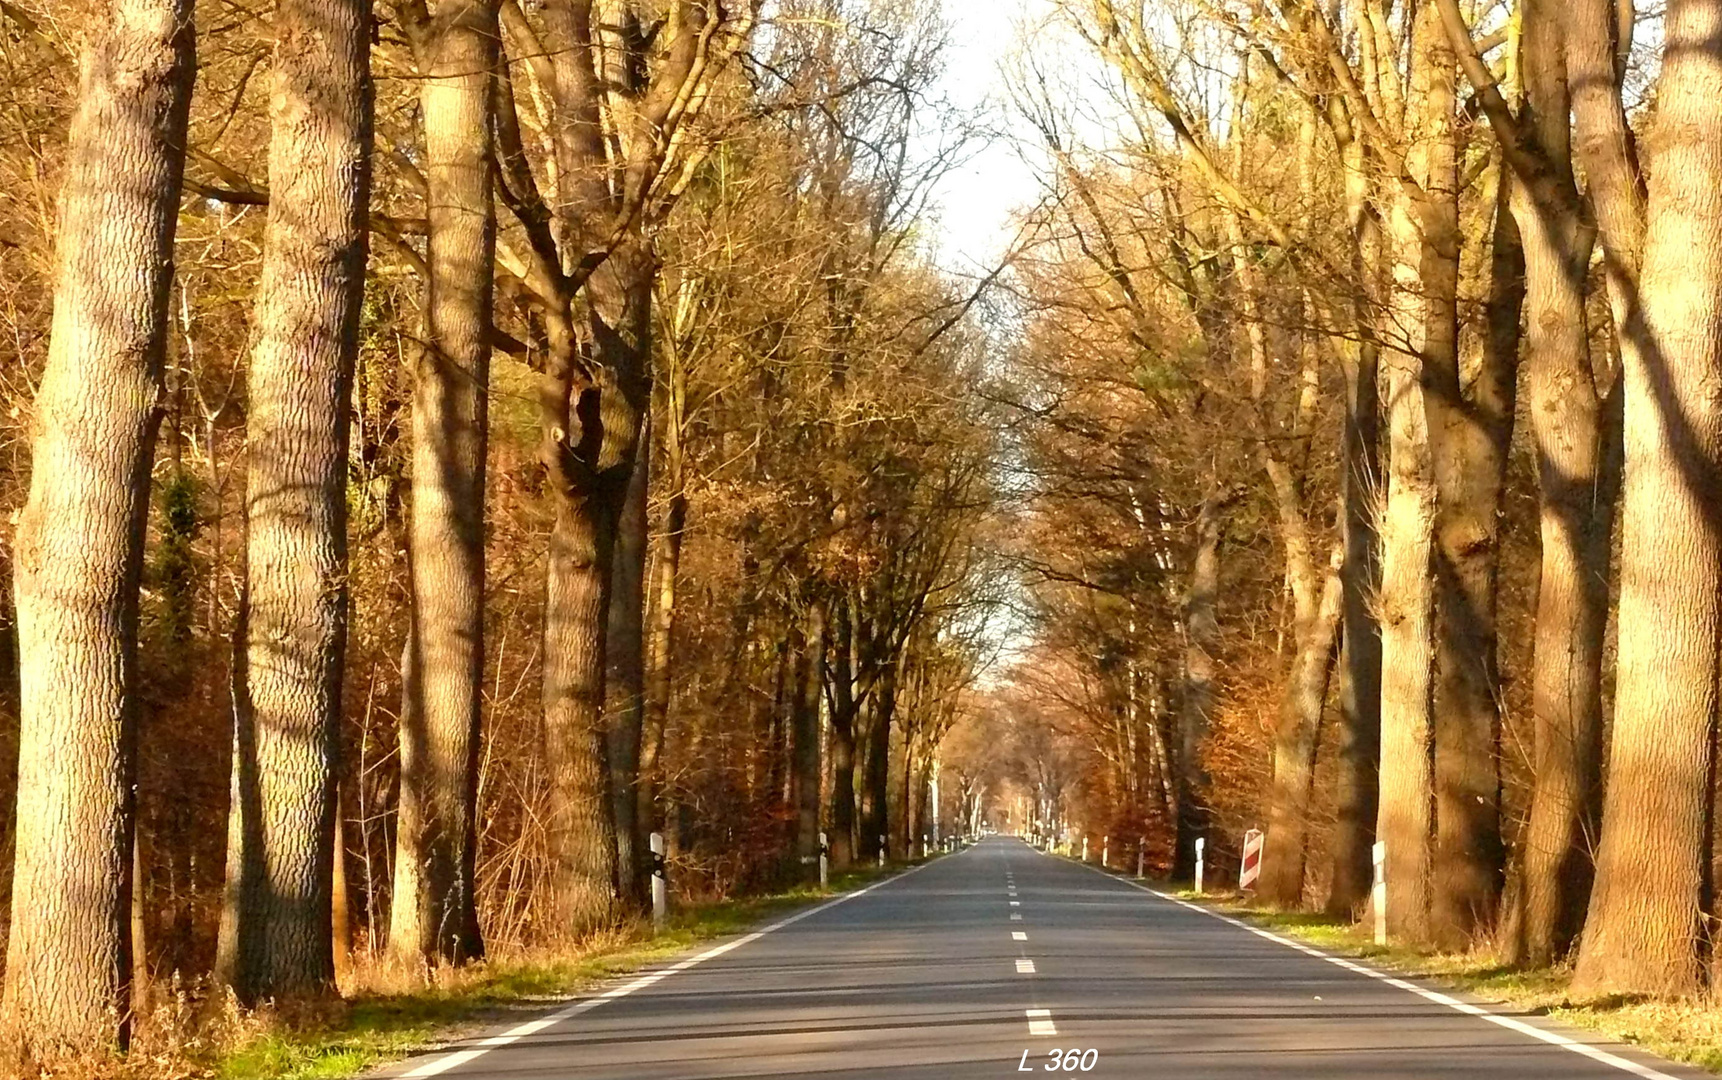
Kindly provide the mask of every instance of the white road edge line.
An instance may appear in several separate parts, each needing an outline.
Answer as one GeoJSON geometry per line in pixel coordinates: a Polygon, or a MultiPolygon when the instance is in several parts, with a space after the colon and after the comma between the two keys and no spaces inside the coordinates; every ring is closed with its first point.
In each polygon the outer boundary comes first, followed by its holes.
{"type": "Polygon", "coordinates": [[[479,1039],[463,1049],[447,1052],[397,1076],[397,1080],[416,1080],[436,1076],[480,1057],[491,1050],[508,1045],[612,1001],[625,997],[673,975],[751,943],[769,934],[836,906],[867,894],[880,887],[907,877],[931,864],[924,862],[908,870],[876,882],[856,891],[838,896],[662,969],[648,973],[593,997],[581,999],[540,1018],[525,1022],[496,1035],[479,1039]]]}
{"type": "Polygon", "coordinates": [[[1050,1010],[1044,1009],[1027,1009],[1026,1013],[1030,1036],[1054,1036],[1058,1034],[1056,1026],[1052,1020],[1050,1010]]]}
{"type": "Polygon", "coordinates": [[[1162,899],[1232,925],[1257,936],[1413,994],[1426,1000],[1478,1018],[1631,1074],[1645,1080],[1680,1080],[1670,1074],[1616,1055],[1606,1050],[1489,1010],[1438,991],[1427,989],[1343,957],[1336,956],[1150,887],[1080,864],[1076,864],[1162,899]]]}

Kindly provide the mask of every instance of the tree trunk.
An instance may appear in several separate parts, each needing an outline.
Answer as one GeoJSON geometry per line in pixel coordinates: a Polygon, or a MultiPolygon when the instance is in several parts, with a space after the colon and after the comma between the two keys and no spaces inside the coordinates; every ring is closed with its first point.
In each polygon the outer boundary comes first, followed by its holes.
{"type": "Polygon", "coordinates": [[[654,565],[653,603],[644,687],[644,712],[637,791],[637,818],[641,832],[650,832],[662,825],[658,803],[662,784],[658,764],[663,748],[671,689],[674,631],[677,612],[677,587],[688,505],[682,449],[684,378],[679,367],[672,367],[669,383],[670,405],[665,425],[665,482],[669,490],[663,537],[654,565]]]}
{"type": "Polygon", "coordinates": [[[1219,550],[1222,536],[1225,496],[1212,489],[1197,514],[1195,543],[1185,604],[1185,641],[1183,683],[1178,720],[1177,789],[1173,878],[1184,880],[1194,877],[1196,839],[1204,835],[1208,826],[1207,786],[1209,781],[1202,756],[1213,707],[1214,656],[1219,630],[1215,609],[1219,584],[1219,550]]]}
{"type": "Polygon", "coordinates": [[[1354,140],[1345,147],[1347,216],[1351,243],[1351,267],[1362,288],[1351,305],[1355,344],[1338,342],[1345,383],[1345,411],[1341,435],[1339,517],[1344,554],[1340,572],[1342,590],[1341,655],[1335,754],[1335,824],[1332,839],[1332,876],[1325,911],[1335,918],[1351,918],[1370,893],[1376,813],[1381,714],[1381,630],[1372,606],[1380,590],[1380,566],[1375,508],[1380,488],[1379,344],[1375,334],[1375,304],[1379,302],[1380,234],[1368,202],[1370,182],[1362,144],[1354,140]]]}
{"type": "Polygon", "coordinates": [[[1434,534],[1435,613],[1433,705],[1435,832],[1431,918],[1433,940],[1442,947],[1460,951],[1493,925],[1503,883],[1504,855],[1500,824],[1499,715],[1500,686],[1496,634],[1499,511],[1514,416],[1520,314],[1523,300],[1523,253],[1507,202],[1513,182],[1501,176],[1496,200],[1490,286],[1481,361],[1467,388],[1461,386],[1458,334],[1459,231],[1456,159],[1451,130],[1455,83],[1451,44],[1436,53],[1425,103],[1444,119],[1430,145],[1420,262],[1425,316],[1422,380],[1437,506],[1434,534]]]}
{"type": "Polygon", "coordinates": [[[1625,352],[1623,525],[1617,687],[1596,879],[1574,981],[1575,992],[1691,993],[1702,987],[1700,948],[1705,936],[1704,886],[1710,855],[1707,832],[1715,722],[1719,548],[1715,515],[1719,426],[1714,388],[1722,373],[1722,160],[1722,118],[1714,104],[1722,94],[1722,0],[1675,0],[1667,10],[1663,65],[1659,80],[1641,291],[1650,350],[1625,352]]]}
{"type": "MultiPolygon", "coordinates": [[[[1428,473],[1426,427],[1416,355],[1396,348],[1387,355],[1388,489],[1382,532],[1381,621],[1382,673],[1378,816],[1376,834],[1386,844],[1387,916],[1391,933],[1418,942],[1427,934],[1431,777],[1429,712],[1431,673],[1431,612],[1430,547],[1434,497],[1428,473]]],[[[1396,266],[1395,321],[1401,324],[1417,283],[1404,281],[1403,262],[1396,266]]],[[[1399,209],[1394,223],[1401,229],[1413,228],[1399,209]]]]}
{"type": "Polygon", "coordinates": [[[414,964],[467,961],[483,954],[474,896],[477,776],[484,662],[485,492],[491,309],[496,228],[491,189],[490,128],[493,72],[497,61],[498,18],[495,0],[440,0],[428,25],[418,28],[427,216],[427,340],[417,359],[413,420],[414,452],[409,546],[411,607],[400,732],[401,777],[389,947],[395,957],[414,964]]]}
{"type": "Polygon", "coordinates": [[[847,868],[854,860],[855,798],[854,782],[855,762],[855,723],[853,622],[846,607],[840,607],[832,621],[836,631],[828,673],[832,702],[830,710],[830,747],[832,778],[828,819],[830,856],[832,868],[847,868]]]}
{"type": "Polygon", "coordinates": [[[235,680],[236,756],[221,970],[243,1002],[321,992],[332,984],[331,887],[337,742],[346,629],[346,479],[350,397],[366,264],[371,114],[369,5],[360,0],[286,0],[277,9],[270,173],[272,185],[249,384],[246,577],[239,626],[244,665],[235,680]]]}
{"type": "Polygon", "coordinates": [[[1276,724],[1268,824],[1257,896],[1264,903],[1292,908],[1302,904],[1309,814],[1321,720],[1337,642],[1342,593],[1337,569],[1328,571],[1323,580],[1315,613],[1296,628],[1296,646],[1276,724]],[[1276,849],[1270,858],[1268,848],[1276,849]]]}
{"type": "Polygon", "coordinates": [[[802,658],[798,673],[800,684],[794,696],[794,804],[796,815],[795,851],[804,877],[815,864],[808,861],[818,855],[819,809],[821,763],[820,752],[820,698],[824,677],[824,609],[816,603],[811,606],[803,633],[802,658]]]}
{"type": "Polygon", "coordinates": [[[619,885],[626,902],[642,911],[649,909],[650,867],[644,856],[646,838],[638,812],[638,802],[644,720],[645,584],[649,529],[647,501],[650,460],[650,413],[644,415],[617,536],[609,614],[606,688],[609,758],[615,817],[619,885]]]}
{"type": "Polygon", "coordinates": [[[25,1054],[43,1059],[123,1044],[129,1035],[128,940],[134,808],[138,596],[167,327],[173,248],[194,63],[190,0],[113,0],[86,29],[77,108],[71,120],[58,213],[53,318],[48,358],[35,407],[30,493],[17,525],[14,564],[21,688],[17,823],[4,1009],[25,1054]]]}
{"type": "Polygon", "coordinates": [[[553,341],[541,402],[545,460],[556,505],[548,566],[543,678],[546,750],[550,771],[549,837],[553,861],[548,940],[577,937],[611,920],[619,893],[615,821],[605,711],[608,625],[616,548],[643,416],[648,405],[651,298],[657,263],[648,239],[634,235],[605,260],[589,280],[590,341],[582,358],[574,340],[553,341]]]}
{"type": "Polygon", "coordinates": [[[1513,208],[1525,246],[1526,310],[1525,365],[1538,453],[1542,552],[1533,671],[1534,769],[1529,819],[1520,846],[1520,908],[1506,949],[1514,962],[1542,967],[1562,960],[1582,927],[1592,868],[1589,847],[1600,814],[1602,713],[1601,677],[1608,604],[1609,549],[1618,483],[1618,421],[1606,416],[1592,373],[1585,314],[1585,278],[1592,247],[1574,210],[1580,205],[1571,163],[1568,88],[1562,38],[1566,8],[1549,0],[1527,0],[1523,15],[1522,68],[1536,149],[1559,196],[1528,183],[1517,184],[1513,208]]]}
{"type": "MultiPolygon", "coordinates": [[[[1392,200],[1390,237],[1393,253],[1393,280],[1388,307],[1390,346],[1387,356],[1388,496],[1382,531],[1382,655],[1381,750],[1377,837],[1387,844],[1387,920],[1393,935],[1414,942],[1426,940],[1429,932],[1432,778],[1433,587],[1431,554],[1436,495],[1429,454],[1429,439],[1421,378],[1421,355],[1426,326],[1421,277],[1422,228],[1414,195],[1401,191],[1392,200]]],[[[1440,117],[1441,101],[1424,97],[1431,80],[1451,79],[1436,69],[1453,58],[1435,12],[1428,6],[1418,9],[1412,53],[1412,100],[1417,102],[1407,166],[1419,177],[1428,176],[1430,148],[1425,134],[1452,121],[1440,117]]]]}

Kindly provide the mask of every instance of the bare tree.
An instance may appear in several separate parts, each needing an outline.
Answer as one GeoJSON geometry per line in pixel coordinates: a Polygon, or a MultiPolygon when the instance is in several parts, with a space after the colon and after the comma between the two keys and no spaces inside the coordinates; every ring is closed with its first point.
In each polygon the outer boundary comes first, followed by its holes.
{"type": "Polygon", "coordinates": [[[18,522],[14,559],[21,688],[17,831],[4,1005],[24,1055],[41,1058],[123,1044],[128,1036],[139,590],[151,469],[159,420],[175,232],[194,67],[191,0],[115,0],[96,8],[84,28],[77,109],[72,117],[59,207],[51,344],[36,403],[30,495],[18,522]]]}
{"type": "Polygon", "coordinates": [[[424,194],[427,211],[427,339],[418,355],[414,407],[414,464],[410,558],[413,604],[404,666],[398,847],[390,924],[390,951],[403,958],[460,962],[483,954],[475,902],[476,790],[484,672],[485,477],[496,226],[491,183],[491,133],[499,33],[498,0],[441,0],[433,12],[421,6],[407,12],[422,80],[421,107],[425,132],[424,194]]]}
{"type": "Polygon", "coordinates": [[[235,652],[235,747],[227,877],[218,971],[244,1001],[316,992],[333,982],[331,896],[338,734],[347,621],[347,499],[348,415],[367,259],[371,137],[370,20],[366,0],[287,0],[276,9],[268,231],[257,295],[249,391],[245,582],[235,652]]]}

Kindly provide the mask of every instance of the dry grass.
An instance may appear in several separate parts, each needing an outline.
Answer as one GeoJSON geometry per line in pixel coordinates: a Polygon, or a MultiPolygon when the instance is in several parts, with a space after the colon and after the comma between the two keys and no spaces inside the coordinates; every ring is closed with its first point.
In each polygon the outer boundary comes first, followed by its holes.
{"type": "Polygon", "coordinates": [[[1577,1029],[1594,1032],[1641,1048],[1662,1057],[1722,1074],[1722,1002],[1712,998],[1672,1001],[1620,995],[1577,999],[1570,992],[1571,971],[1565,967],[1524,970],[1505,966],[1491,949],[1467,953],[1427,953],[1397,946],[1375,946],[1366,925],[1337,922],[1319,915],[1270,911],[1246,905],[1236,893],[1199,897],[1181,893],[1233,916],[1334,953],[1368,960],[1373,966],[1424,980],[1524,1014],[1547,1017],[1577,1029]]]}

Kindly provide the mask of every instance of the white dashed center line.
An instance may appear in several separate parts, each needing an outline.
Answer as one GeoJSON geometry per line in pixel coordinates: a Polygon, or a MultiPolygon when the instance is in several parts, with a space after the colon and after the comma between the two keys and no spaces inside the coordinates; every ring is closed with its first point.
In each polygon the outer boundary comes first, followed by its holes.
{"type": "Polygon", "coordinates": [[[1013,899],[1008,902],[1013,907],[1020,906],[1020,901],[1013,899]]]}
{"type": "Polygon", "coordinates": [[[1044,1009],[1028,1009],[1026,1013],[1029,1025],[1029,1035],[1034,1036],[1057,1036],[1057,1029],[1051,1018],[1050,1010],[1044,1009]]]}
{"type": "Polygon", "coordinates": [[[1030,959],[1024,958],[1018,958],[1015,962],[1017,974],[1034,974],[1036,970],[1034,962],[1030,959]]]}
{"type": "Polygon", "coordinates": [[[1013,911],[1010,915],[1010,921],[1021,921],[1021,914],[1013,911]]]}
{"type": "Polygon", "coordinates": [[[1012,939],[1016,941],[1026,941],[1028,938],[1026,932],[1020,931],[1012,931],[1012,939]]]}

